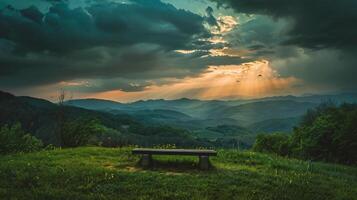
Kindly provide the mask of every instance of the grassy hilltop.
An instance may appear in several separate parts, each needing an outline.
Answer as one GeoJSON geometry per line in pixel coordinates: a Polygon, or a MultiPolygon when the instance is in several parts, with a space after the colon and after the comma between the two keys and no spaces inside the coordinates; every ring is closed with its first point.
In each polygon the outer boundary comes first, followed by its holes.
{"type": "Polygon", "coordinates": [[[292,159],[287,159],[269,155],[250,152],[242,152],[230,150],[220,150],[217,157],[210,158],[215,168],[208,171],[200,171],[196,169],[197,157],[165,156],[154,156],[156,163],[152,169],[143,169],[137,166],[138,156],[131,155],[130,148],[116,148],[82,147],[80,148],[45,151],[34,153],[0,156],[0,199],[157,199],[285,199],[312,199],[316,200],[335,199],[357,199],[357,168],[331,164],[313,163],[292,159]]]}

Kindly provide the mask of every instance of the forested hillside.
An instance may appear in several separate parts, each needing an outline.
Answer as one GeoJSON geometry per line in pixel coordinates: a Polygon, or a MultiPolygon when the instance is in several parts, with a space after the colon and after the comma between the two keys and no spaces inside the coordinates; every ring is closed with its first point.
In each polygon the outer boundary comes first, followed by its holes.
{"type": "Polygon", "coordinates": [[[357,104],[346,104],[337,105],[333,103],[326,103],[320,105],[314,109],[309,110],[303,117],[299,125],[293,131],[292,135],[281,134],[265,135],[259,135],[253,149],[261,152],[266,152],[275,153],[279,155],[299,158],[309,160],[315,160],[340,163],[352,165],[357,165],[357,104]]]}
{"type": "MultiPolygon", "coordinates": [[[[105,112],[89,110],[76,107],[54,104],[46,100],[28,97],[17,97],[5,92],[0,92],[0,126],[15,126],[15,124],[20,124],[23,130],[41,140],[44,144],[65,145],[64,138],[71,140],[81,140],[81,136],[76,137],[77,134],[87,138],[86,143],[90,144],[110,146],[119,146],[133,144],[148,146],[163,144],[173,144],[179,146],[213,146],[210,142],[202,140],[198,140],[190,135],[189,132],[183,129],[160,124],[146,125],[126,114],[113,114],[105,112]],[[84,130],[93,134],[87,135],[84,130]]],[[[73,141],[69,143],[73,146],[73,141]]]]}
{"type": "MultiPolygon", "coordinates": [[[[72,100],[60,105],[41,99],[29,97],[17,97],[9,93],[1,92],[0,103],[0,125],[13,125],[19,122],[24,130],[39,139],[45,144],[61,145],[61,133],[65,129],[73,132],[78,129],[91,127],[79,126],[84,123],[94,123],[96,130],[86,142],[94,144],[101,144],[109,146],[118,146],[132,144],[147,146],[163,144],[174,144],[178,146],[210,146],[236,148],[249,148],[253,145],[257,134],[280,132],[289,133],[293,131],[293,127],[298,126],[305,112],[317,106],[318,98],[321,102],[323,97],[279,97],[256,100],[226,101],[207,101],[186,99],[170,100],[158,100],[140,101],[126,104],[110,101],[94,99],[72,100]]],[[[353,95],[345,96],[340,98],[353,101],[353,95]]]]}

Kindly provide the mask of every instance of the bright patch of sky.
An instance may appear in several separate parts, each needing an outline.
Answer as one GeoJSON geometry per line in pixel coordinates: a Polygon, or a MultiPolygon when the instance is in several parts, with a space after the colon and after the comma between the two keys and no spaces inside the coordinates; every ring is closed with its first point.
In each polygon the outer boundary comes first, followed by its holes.
{"type": "Polygon", "coordinates": [[[202,16],[206,14],[206,8],[209,6],[213,8],[217,7],[215,3],[204,0],[198,0],[192,1],[194,0],[162,0],[162,2],[169,3],[173,5],[177,8],[192,11],[190,12],[196,13],[202,15],[202,16]]]}

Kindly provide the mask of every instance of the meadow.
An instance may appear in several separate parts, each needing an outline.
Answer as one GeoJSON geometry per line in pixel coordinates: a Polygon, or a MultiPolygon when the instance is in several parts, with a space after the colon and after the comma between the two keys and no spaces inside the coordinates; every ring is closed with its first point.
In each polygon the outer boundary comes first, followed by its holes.
{"type": "Polygon", "coordinates": [[[247,151],[227,150],[218,150],[218,157],[211,157],[212,169],[203,171],[197,169],[198,158],[187,156],[154,156],[154,166],[148,169],[144,169],[137,165],[140,157],[131,154],[131,147],[115,148],[91,147],[74,148],[47,150],[31,153],[22,153],[0,156],[0,199],[130,199],[202,199],[296,199],[300,200],[307,199],[321,200],[330,199],[357,199],[357,168],[349,166],[303,161],[247,151]]]}

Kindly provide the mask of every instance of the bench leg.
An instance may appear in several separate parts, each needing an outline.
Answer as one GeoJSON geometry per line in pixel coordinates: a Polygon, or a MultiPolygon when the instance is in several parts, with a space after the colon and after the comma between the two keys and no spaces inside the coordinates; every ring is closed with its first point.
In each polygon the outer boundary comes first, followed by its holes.
{"type": "Polygon", "coordinates": [[[143,154],[141,159],[140,163],[142,167],[147,167],[151,166],[152,160],[152,155],[150,154],[143,154]]]}
{"type": "Polygon", "coordinates": [[[209,169],[210,165],[209,160],[209,156],[199,156],[199,168],[203,170],[205,170],[209,169]]]}

